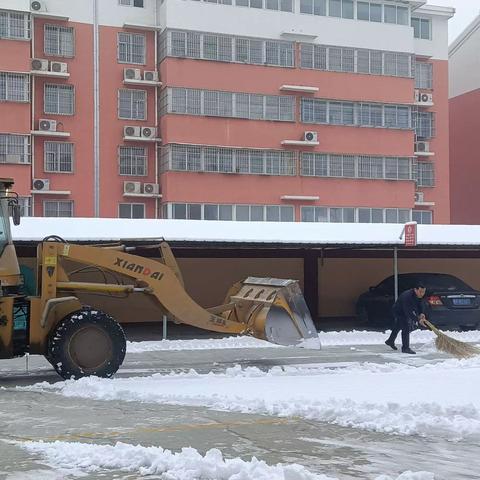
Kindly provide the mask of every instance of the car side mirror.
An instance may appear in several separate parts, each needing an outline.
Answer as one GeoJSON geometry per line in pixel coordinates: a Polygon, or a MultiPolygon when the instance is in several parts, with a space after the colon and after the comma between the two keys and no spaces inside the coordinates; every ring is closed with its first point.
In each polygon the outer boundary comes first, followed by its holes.
{"type": "Polygon", "coordinates": [[[14,225],[16,226],[20,225],[21,217],[20,205],[16,204],[15,204],[13,205],[12,206],[12,217],[14,225]]]}

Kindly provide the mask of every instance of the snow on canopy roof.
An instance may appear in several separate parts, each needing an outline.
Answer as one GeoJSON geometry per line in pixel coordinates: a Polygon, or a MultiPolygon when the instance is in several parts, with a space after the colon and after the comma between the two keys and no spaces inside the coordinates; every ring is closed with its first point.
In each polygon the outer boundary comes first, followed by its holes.
{"type": "MultiPolygon", "coordinates": [[[[164,239],[171,242],[246,243],[255,244],[324,245],[404,245],[404,239],[400,237],[404,224],[366,224],[287,222],[251,222],[145,219],[77,218],[64,218],[24,217],[20,226],[12,226],[13,241],[37,242],[50,235],[57,235],[68,241],[89,241],[96,242],[126,240],[164,239]]],[[[418,225],[417,245],[444,246],[480,246],[480,225],[418,225]]]]}

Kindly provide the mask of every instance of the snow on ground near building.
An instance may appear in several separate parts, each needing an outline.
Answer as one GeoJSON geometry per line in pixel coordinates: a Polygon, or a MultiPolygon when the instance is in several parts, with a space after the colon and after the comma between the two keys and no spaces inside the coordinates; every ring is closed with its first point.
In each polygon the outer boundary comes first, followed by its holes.
{"type": "Polygon", "coordinates": [[[338,366],[315,364],[300,366],[275,367],[267,372],[254,368],[243,369],[239,366],[227,369],[225,373],[199,374],[195,372],[165,375],[157,374],[147,377],[101,379],[93,377],[50,384],[45,382],[18,389],[52,392],[67,396],[104,400],[137,401],[202,406],[218,410],[281,416],[294,416],[356,428],[392,434],[409,435],[415,434],[427,437],[437,437],[458,441],[466,438],[480,440],[480,356],[466,360],[447,360],[439,363],[417,366],[395,363],[380,364],[370,363],[354,363],[346,367],[344,363],[338,366]]]}
{"type": "MultiPolygon", "coordinates": [[[[216,339],[174,340],[135,342],[128,342],[127,347],[127,353],[138,353],[150,351],[173,350],[203,350],[237,348],[257,348],[280,347],[267,342],[246,336],[240,337],[234,336],[216,339]]],[[[347,332],[343,331],[339,332],[319,332],[320,341],[323,346],[346,346],[383,344],[389,333],[378,332],[356,331],[347,332]]],[[[433,342],[435,337],[433,333],[429,331],[422,331],[418,330],[411,334],[411,344],[428,344],[433,342]]],[[[475,343],[480,341],[480,331],[470,331],[468,332],[448,332],[448,335],[462,341],[475,343]]]]}
{"type": "MultiPolygon", "coordinates": [[[[107,470],[118,470],[146,475],[159,475],[170,480],[196,480],[200,479],[235,480],[336,480],[325,475],[312,473],[297,464],[270,466],[254,457],[251,461],[245,461],[238,458],[226,460],[219,449],[211,449],[203,456],[194,448],[183,448],[181,452],[176,453],[157,447],[148,447],[118,443],[114,446],[79,443],[70,443],[57,441],[52,443],[36,442],[26,442],[20,445],[31,453],[41,455],[50,466],[78,475],[84,472],[99,472],[107,470]]],[[[405,472],[395,480],[434,480],[434,474],[427,472],[405,472]]],[[[381,475],[375,480],[393,480],[391,476],[381,475]]]]}

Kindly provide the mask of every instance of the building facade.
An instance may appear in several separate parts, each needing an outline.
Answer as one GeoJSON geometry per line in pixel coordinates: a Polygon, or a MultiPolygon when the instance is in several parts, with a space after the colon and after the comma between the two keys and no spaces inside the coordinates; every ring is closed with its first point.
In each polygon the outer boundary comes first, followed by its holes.
{"type": "Polygon", "coordinates": [[[478,197],[478,182],[480,178],[480,168],[479,157],[480,139],[478,135],[480,127],[480,14],[451,45],[449,54],[450,72],[449,92],[450,96],[450,157],[452,161],[450,166],[451,190],[451,222],[458,224],[480,224],[480,215],[476,201],[478,197]]]}
{"type": "Polygon", "coordinates": [[[41,216],[180,218],[214,220],[402,223],[413,219],[421,223],[450,223],[448,132],[448,19],[454,14],[452,9],[428,6],[422,1],[277,0],[0,0],[0,176],[13,176],[26,214],[41,216]]]}

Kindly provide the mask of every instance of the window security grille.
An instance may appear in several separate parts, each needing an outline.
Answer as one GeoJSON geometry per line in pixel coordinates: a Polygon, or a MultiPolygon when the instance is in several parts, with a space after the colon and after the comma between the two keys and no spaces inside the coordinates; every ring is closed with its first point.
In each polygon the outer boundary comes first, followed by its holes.
{"type": "Polygon", "coordinates": [[[301,222],[321,222],[344,223],[405,223],[411,220],[412,211],[407,209],[385,208],[344,207],[303,206],[301,209],[301,222]]]}
{"type": "Polygon", "coordinates": [[[47,55],[69,57],[74,57],[74,29],[70,27],[63,27],[56,25],[50,25],[46,24],[44,27],[44,53],[47,55]]]}
{"type": "Polygon", "coordinates": [[[45,142],[44,147],[44,168],[45,172],[54,172],[65,173],[73,172],[73,143],[57,142],[45,142]]]}
{"type": "Polygon", "coordinates": [[[295,109],[295,99],[290,96],[267,96],[255,94],[237,93],[180,88],[167,88],[167,99],[161,99],[162,106],[160,110],[161,114],[172,113],[229,117],[263,120],[294,121],[295,109]]]}
{"type": "Polygon", "coordinates": [[[127,218],[138,219],[145,218],[145,204],[125,203],[120,203],[119,206],[119,218],[127,218]]]}
{"type": "Polygon", "coordinates": [[[139,176],[143,176],[147,175],[147,155],[146,148],[130,147],[119,147],[119,175],[139,176]]]}
{"type": "Polygon", "coordinates": [[[375,179],[402,180],[414,180],[415,176],[413,159],[402,157],[377,157],[362,155],[358,156],[350,155],[338,155],[314,153],[302,153],[300,162],[301,176],[333,177],[375,179]]]}
{"type": "Polygon", "coordinates": [[[421,89],[433,89],[433,64],[425,62],[415,62],[415,87],[421,89]]]}
{"type": "Polygon", "coordinates": [[[44,201],[43,203],[44,217],[73,217],[73,201],[44,201]]]}
{"type": "Polygon", "coordinates": [[[286,176],[296,176],[296,158],[294,152],[247,149],[237,149],[218,147],[211,147],[192,145],[170,145],[164,151],[162,158],[162,171],[172,170],[177,171],[199,171],[225,173],[258,174],[286,176]]]}
{"type": "Polygon", "coordinates": [[[138,64],[145,64],[146,39],[145,35],[120,32],[118,35],[117,56],[119,63],[138,64]]]}
{"type": "Polygon", "coordinates": [[[147,92],[142,90],[128,89],[120,89],[118,97],[118,115],[121,119],[144,120],[146,119],[146,104],[147,92]]]}
{"type": "Polygon", "coordinates": [[[301,68],[322,70],[327,71],[352,72],[367,74],[404,77],[411,78],[413,57],[407,53],[399,53],[371,50],[345,48],[330,46],[307,44],[300,44],[300,62],[301,68]]]}
{"type": "Polygon", "coordinates": [[[0,163],[30,163],[30,137],[26,135],[22,135],[0,134],[0,163]]]}
{"type": "Polygon", "coordinates": [[[244,205],[212,204],[195,204],[176,203],[172,204],[163,204],[163,214],[164,218],[199,220],[247,221],[269,221],[294,222],[294,210],[293,206],[276,205],[244,205]]]}
{"type": "Polygon", "coordinates": [[[435,184],[435,179],[434,164],[429,162],[418,162],[416,174],[418,186],[425,187],[433,187],[435,184]]]}
{"type": "Polygon", "coordinates": [[[30,86],[28,75],[0,72],[0,101],[23,102],[29,102],[30,93],[29,95],[30,86]]]}
{"type": "Polygon", "coordinates": [[[402,129],[411,129],[411,108],[408,106],[342,102],[338,102],[307,98],[302,98],[301,103],[301,121],[305,123],[311,123],[345,125],[353,125],[402,129]]]}
{"type": "Polygon", "coordinates": [[[415,130],[416,136],[418,140],[425,140],[433,138],[436,134],[435,125],[435,116],[434,112],[422,112],[415,110],[413,113],[413,123],[415,130]]]}
{"type": "Polygon", "coordinates": [[[74,87],[71,85],[45,84],[44,89],[44,113],[49,114],[70,115],[74,115],[74,87]]]}
{"type": "Polygon", "coordinates": [[[237,37],[208,33],[176,31],[169,31],[161,35],[159,43],[159,50],[161,58],[168,56],[184,57],[217,61],[280,66],[287,67],[293,67],[295,63],[294,58],[294,42],[237,37]]]}
{"type": "Polygon", "coordinates": [[[30,22],[29,15],[25,13],[20,13],[0,10],[0,38],[13,39],[30,39],[30,22]]]}

